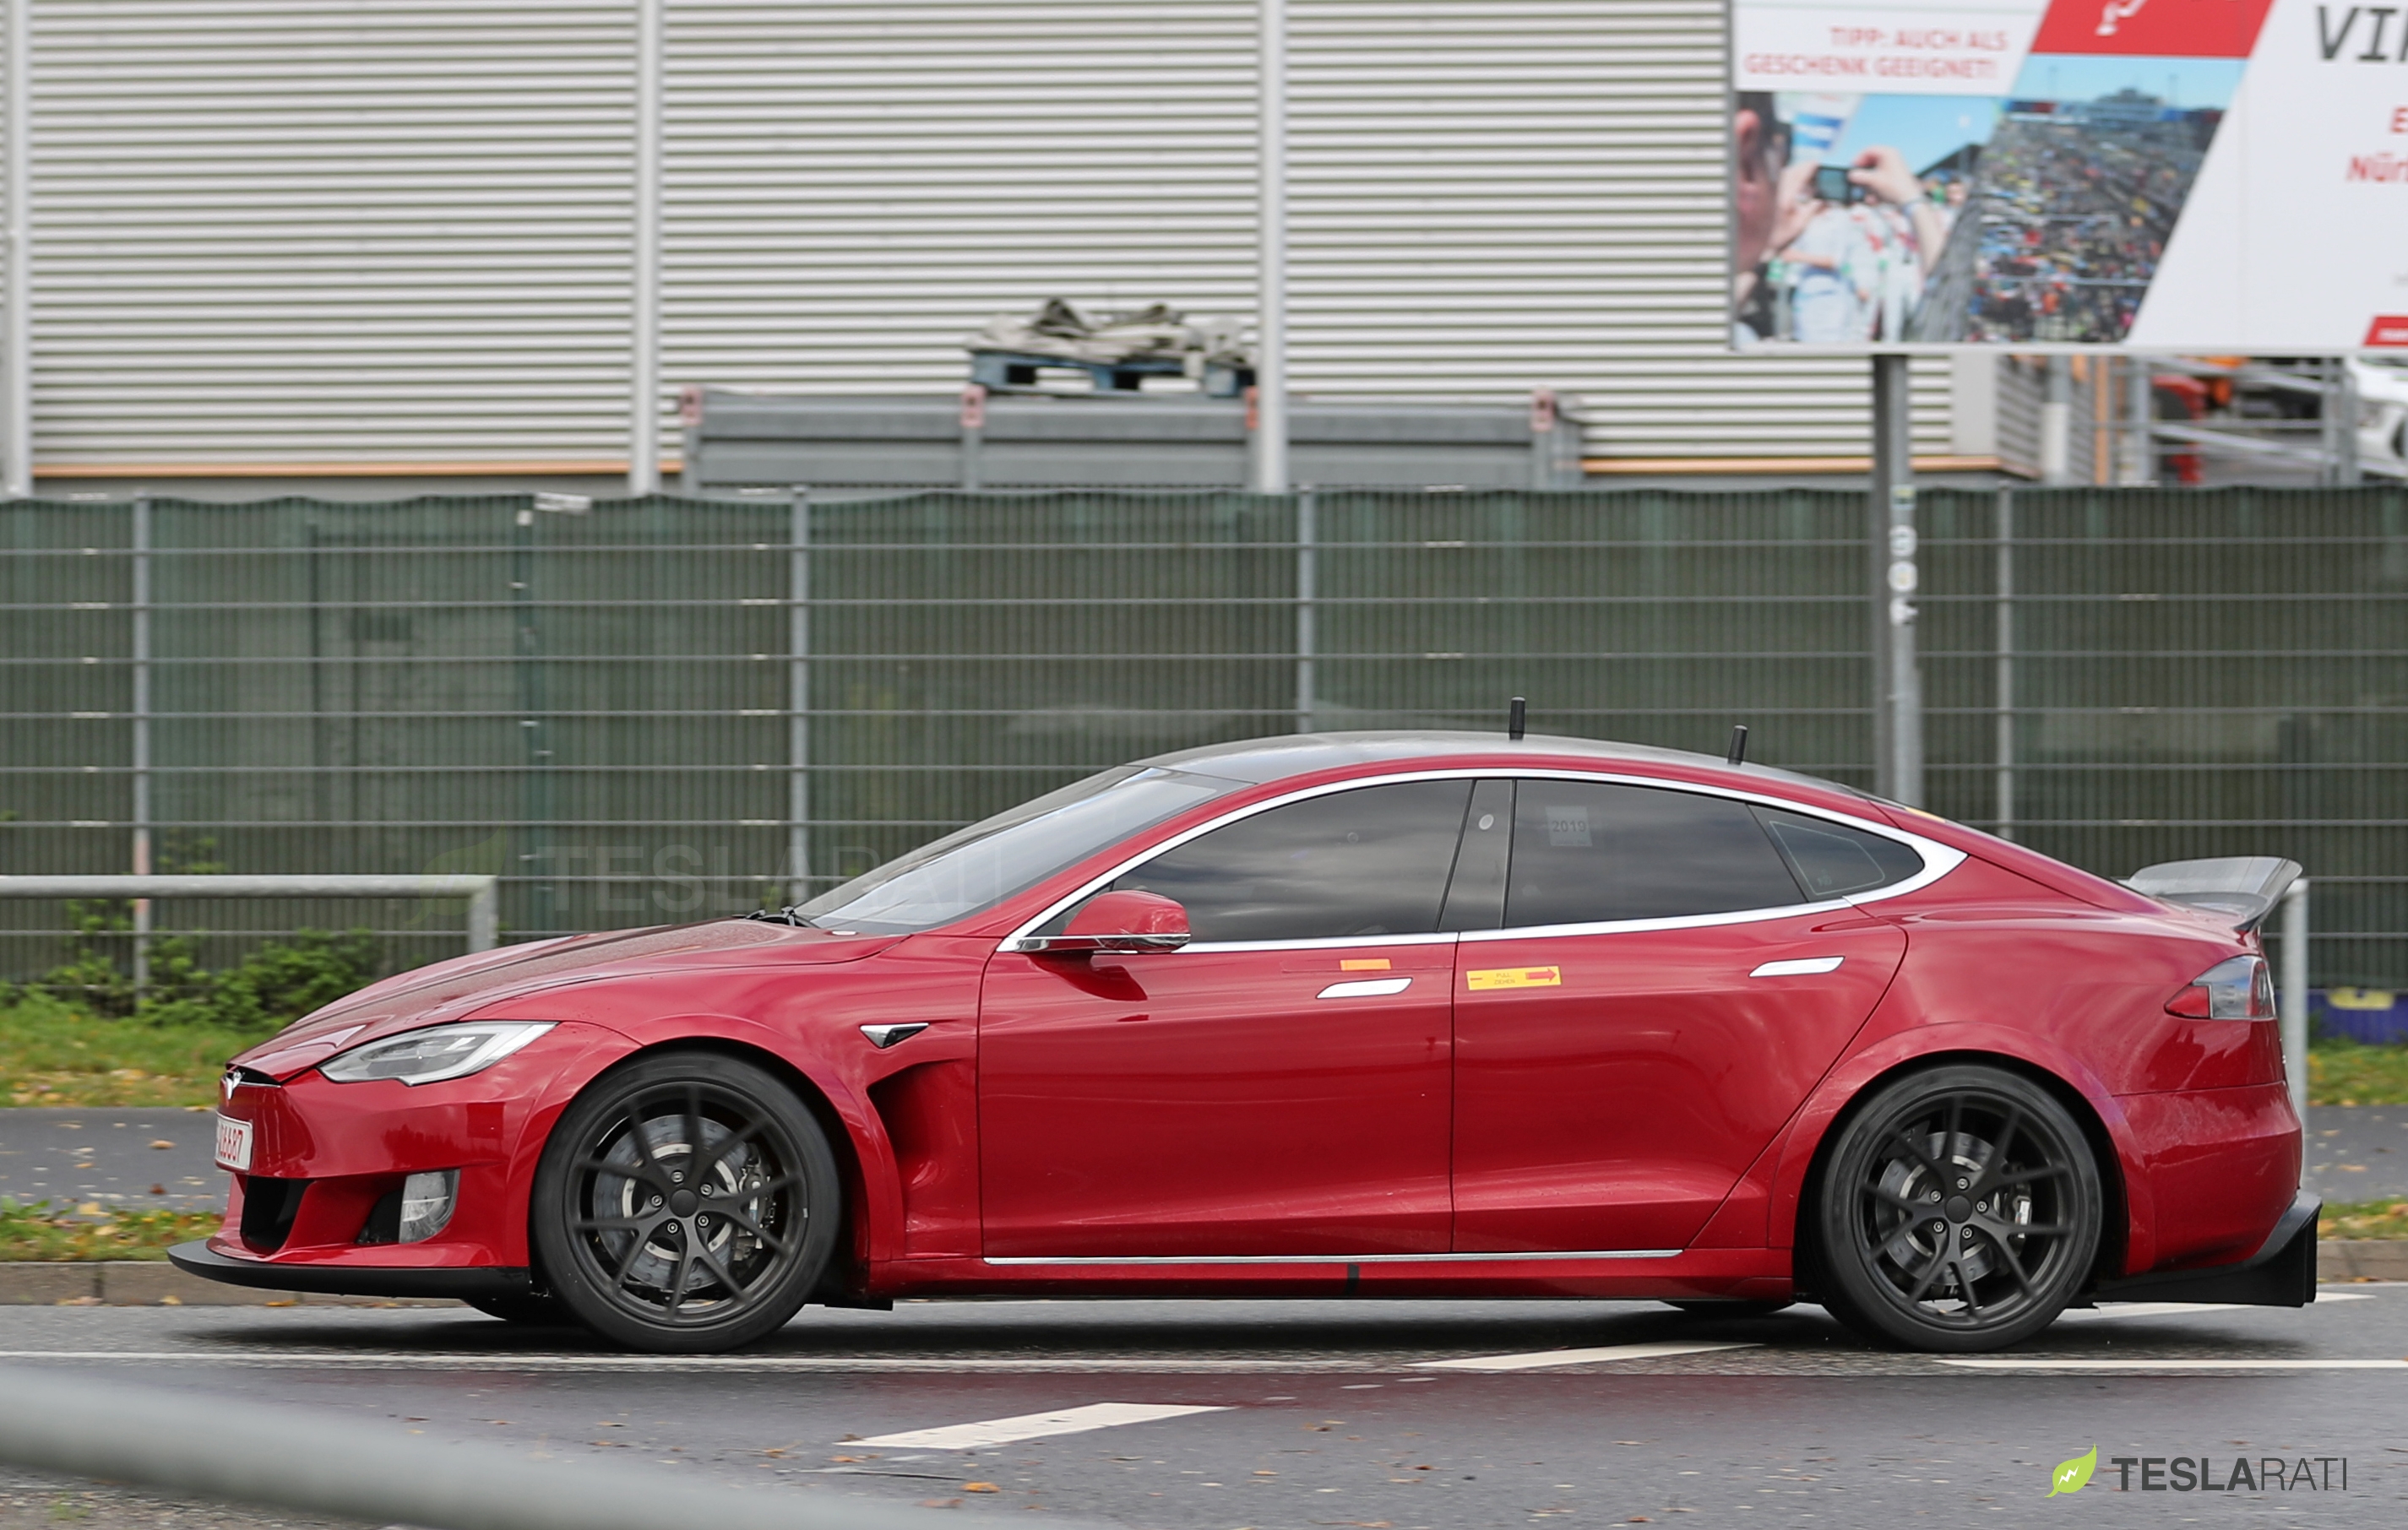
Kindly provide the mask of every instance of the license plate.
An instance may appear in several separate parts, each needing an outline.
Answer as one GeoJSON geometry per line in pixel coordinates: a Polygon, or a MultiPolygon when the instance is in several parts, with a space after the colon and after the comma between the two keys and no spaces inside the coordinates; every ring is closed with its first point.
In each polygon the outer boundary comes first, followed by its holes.
{"type": "Polygon", "coordinates": [[[252,1123],[219,1116],[216,1120],[215,1161],[221,1166],[236,1172],[248,1172],[252,1165],[252,1123]]]}

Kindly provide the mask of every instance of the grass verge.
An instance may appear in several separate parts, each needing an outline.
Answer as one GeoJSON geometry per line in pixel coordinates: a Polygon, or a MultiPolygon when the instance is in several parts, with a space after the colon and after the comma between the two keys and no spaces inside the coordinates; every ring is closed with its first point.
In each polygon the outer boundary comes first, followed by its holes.
{"type": "Polygon", "coordinates": [[[2385,1199],[2360,1202],[2327,1202],[2317,1225],[2320,1237],[2408,1239],[2408,1200],[2385,1199]]]}
{"type": "Polygon", "coordinates": [[[208,1106],[214,1102],[216,1082],[229,1058],[255,1042],[260,1033],[186,1023],[162,1023],[141,1019],[101,1019],[60,1000],[27,994],[0,1011],[0,1105],[92,1107],[130,1106],[208,1106]]]}
{"type": "Polygon", "coordinates": [[[2311,1105],[2338,1106],[2374,1105],[2408,1105],[2408,1045],[2366,1045],[2345,1040],[2324,1040],[2315,1043],[2309,1051],[2309,1096],[2311,1105]]]}
{"type": "Polygon", "coordinates": [[[24,1205],[0,1197],[0,1262],[59,1262],[113,1260],[164,1261],[170,1245],[204,1238],[216,1232],[222,1219],[217,1211],[201,1212],[85,1203],[62,1208],[48,1202],[24,1205]]]}

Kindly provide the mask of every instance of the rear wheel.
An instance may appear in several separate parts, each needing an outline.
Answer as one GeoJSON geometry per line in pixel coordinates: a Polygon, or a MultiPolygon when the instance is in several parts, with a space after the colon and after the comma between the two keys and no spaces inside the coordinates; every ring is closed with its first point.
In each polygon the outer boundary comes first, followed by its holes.
{"type": "Polygon", "coordinates": [[[600,1080],[573,1104],[553,1131],[537,1177],[532,1223],[540,1263],[559,1300],[586,1326],[625,1347],[660,1353],[721,1351],[753,1342],[787,1323],[817,1283],[833,1251],[840,1217],[838,1180],[833,1152],[813,1117],[779,1080],[748,1063],[706,1052],[652,1056],[600,1080]]]}
{"type": "Polygon", "coordinates": [[[1885,1088],[1844,1126],[1826,1166],[1813,1228],[1820,1276],[1816,1292],[1835,1316],[1869,1336],[1917,1350],[1961,1352],[1999,1349],[2028,1337],[2051,1323],[2086,1280],[2100,1244],[2102,1194],[2095,1160],[2076,1122],[2052,1095],[2019,1076],[1988,1067],[1957,1065],[1911,1076],[1885,1088]]]}

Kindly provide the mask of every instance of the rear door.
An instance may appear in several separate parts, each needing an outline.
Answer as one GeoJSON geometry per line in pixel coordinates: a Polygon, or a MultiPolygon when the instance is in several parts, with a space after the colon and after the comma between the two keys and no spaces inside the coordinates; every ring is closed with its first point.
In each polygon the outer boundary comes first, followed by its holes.
{"type": "Polygon", "coordinates": [[[1763,814],[1740,800],[1666,787],[1527,777],[1514,783],[1509,867],[1494,929],[1465,929],[1456,951],[1455,1251],[1670,1251],[1686,1246],[1859,1027],[1895,974],[1906,943],[1897,927],[1857,913],[1835,890],[1913,875],[1906,846],[1800,814],[1763,814]],[[1772,829],[1820,857],[1805,875],[1772,829]]]}

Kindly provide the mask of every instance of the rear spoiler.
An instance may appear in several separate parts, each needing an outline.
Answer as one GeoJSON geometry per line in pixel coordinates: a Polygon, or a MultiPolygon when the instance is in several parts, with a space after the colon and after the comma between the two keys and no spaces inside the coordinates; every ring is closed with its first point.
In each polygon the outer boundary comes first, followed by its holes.
{"type": "Polygon", "coordinates": [[[2236,933],[2247,932],[2258,924],[2303,871],[2297,862],[2272,856],[2248,856],[2180,861],[2147,866],[2126,879],[2125,886],[2163,901],[2194,908],[2228,918],[2236,933]]]}

